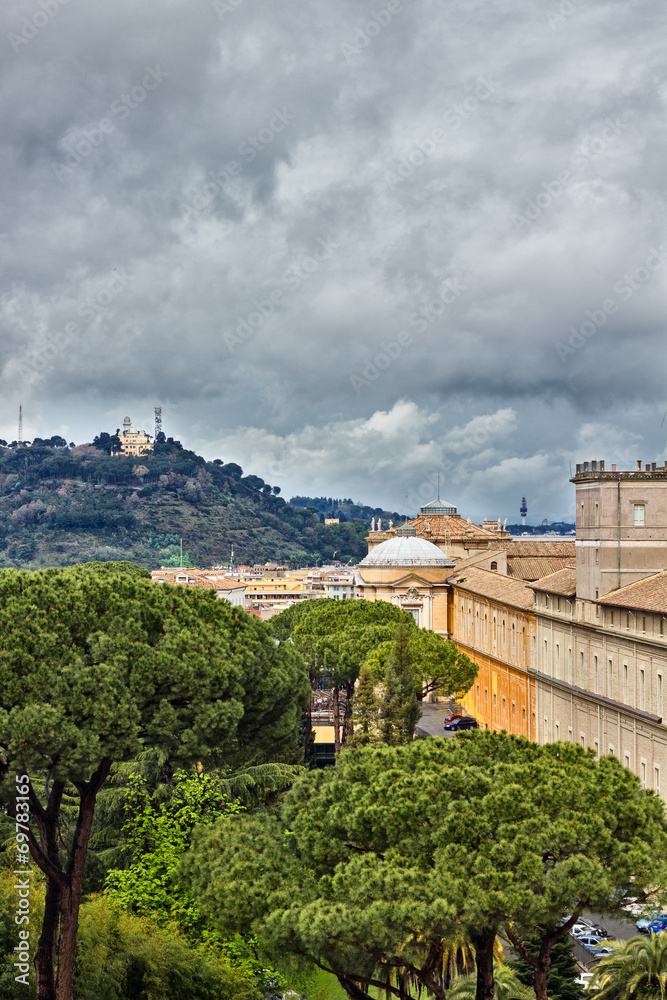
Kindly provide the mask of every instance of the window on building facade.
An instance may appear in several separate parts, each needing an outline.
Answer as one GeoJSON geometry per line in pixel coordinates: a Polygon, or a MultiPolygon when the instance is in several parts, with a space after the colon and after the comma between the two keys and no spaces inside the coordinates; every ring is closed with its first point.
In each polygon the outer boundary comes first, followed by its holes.
{"type": "Polygon", "coordinates": [[[626,630],[630,630],[630,614],[628,611],[626,614],[626,630]]]}
{"type": "Polygon", "coordinates": [[[660,791],[660,768],[657,764],[654,767],[654,788],[657,793],[661,792],[660,791]]]}
{"type": "Polygon", "coordinates": [[[496,637],[496,618],[494,614],[493,623],[493,638],[495,641],[496,637]]]}
{"type": "Polygon", "coordinates": [[[580,505],[580,526],[584,526],[584,505],[582,502],[580,505]]]}
{"type": "Polygon", "coordinates": [[[624,663],[624,700],[627,705],[628,703],[629,686],[628,675],[628,665],[624,663]]]}
{"type": "Polygon", "coordinates": [[[557,599],[557,610],[560,611],[561,609],[561,600],[560,595],[557,599]]]}
{"type": "Polygon", "coordinates": [[[488,711],[488,688],[485,688],[485,704],[488,711]]]}
{"type": "Polygon", "coordinates": [[[548,641],[546,638],[544,641],[544,663],[543,665],[545,672],[549,672],[548,655],[548,641]]]}
{"type": "Polygon", "coordinates": [[[634,504],[634,527],[645,527],[645,504],[634,504]]]}
{"type": "MultiPolygon", "coordinates": [[[[599,617],[600,611],[600,607],[596,603],[595,613],[596,617],[599,617]]],[[[596,601],[598,600],[599,596],[599,589],[595,588],[595,597],[596,601]]]]}
{"type": "Polygon", "coordinates": [[[662,637],[664,634],[664,619],[661,617],[659,621],[659,635],[662,637]]]}
{"type": "Polygon", "coordinates": [[[646,781],[646,763],[643,759],[641,762],[641,776],[642,788],[647,788],[646,781]]]}
{"type": "Polygon", "coordinates": [[[572,648],[568,646],[568,683],[573,684],[573,671],[572,652],[572,648]]]}
{"type": "Polygon", "coordinates": [[[663,713],[663,692],[662,677],[662,673],[657,673],[657,712],[661,717],[663,713]]]}
{"type": "Polygon", "coordinates": [[[596,548],[595,553],[595,562],[597,566],[599,563],[599,550],[600,549],[596,548]]]}
{"type": "Polygon", "coordinates": [[[560,648],[559,643],[555,643],[555,676],[560,678],[560,648]]]}
{"type": "Polygon", "coordinates": [[[595,526],[599,526],[600,521],[599,518],[599,503],[595,501],[595,526]]]}
{"type": "Polygon", "coordinates": [[[640,708],[645,711],[645,670],[641,668],[640,673],[640,708]]]}
{"type": "Polygon", "coordinates": [[[580,742],[582,747],[585,747],[585,736],[582,732],[580,735],[580,742]]]}
{"type": "Polygon", "coordinates": [[[613,745],[610,745],[609,748],[609,755],[614,755],[614,749],[613,745]]]}
{"type": "Polygon", "coordinates": [[[580,656],[580,685],[583,689],[585,687],[584,668],[584,653],[585,652],[581,651],[580,656]]]}
{"type": "Polygon", "coordinates": [[[556,742],[560,741],[560,727],[559,723],[555,723],[555,740],[556,742]]]}
{"type": "Polygon", "coordinates": [[[492,561],[490,565],[491,572],[492,571],[497,571],[498,567],[497,563],[496,561],[492,561]]]}
{"type": "Polygon", "coordinates": [[[642,617],[642,630],[645,634],[646,630],[646,617],[642,617]]]}
{"type": "Polygon", "coordinates": [[[624,759],[626,768],[630,769],[630,755],[626,753],[624,759]]]}
{"type": "Polygon", "coordinates": [[[594,667],[595,693],[599,693],[599,688],[598,665],[598,658],[596,654],[594,657],[594,667]]]}
{"type": "Polygon", "coordinates": [[[608,680],[607,695],[609,698],[613,698],[613,660],[610,658],[608,661],[608,680]]]}
{"type": "Polygon", "coordinates": [[[598,740],[594,740],[594,745],[596,757],[597,758],[599,759],[600,754],[599,753],[599,744],[598,740]]]}

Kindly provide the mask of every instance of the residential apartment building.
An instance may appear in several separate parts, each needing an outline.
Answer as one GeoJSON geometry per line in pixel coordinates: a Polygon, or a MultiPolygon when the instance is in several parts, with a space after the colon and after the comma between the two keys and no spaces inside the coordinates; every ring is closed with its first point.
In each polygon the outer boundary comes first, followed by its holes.
{"type": "Polygon", "coordinates": [[[173,585],[193,587],[197,589],[215,591],[218,598],[223,599],[234,606],[244,607],[245,584],[238,580],[233,580],[211,571],[188,568],[186,569],[163,568],[151,572],[152,581],[161,584],[167,583],[173,585]]]}

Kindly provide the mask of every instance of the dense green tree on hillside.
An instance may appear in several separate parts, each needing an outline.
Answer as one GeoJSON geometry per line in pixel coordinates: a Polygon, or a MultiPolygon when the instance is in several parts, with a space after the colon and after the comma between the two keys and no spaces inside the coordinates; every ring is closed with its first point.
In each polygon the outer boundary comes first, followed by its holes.
{"type": "Polygon", "coordinates": [[[174,766],[201,762],[205,767],[250,765],[286,756],[295,760],[298,719],[308,693],[307,675],[296,653],[289,645],[276,646],[262,624],[207,592],[152,584],[146,572],[125,564],[90,565],[30,574],[0,570],[0,745],[4,778],[25,773],[30,812],[28,843],[31,856],[47,878],[45,915],[35,961],[40,1000],[71,1000],[77,925],[85,863],[97,796],[114,762],[129,760],[149,746],[161,747],[174,766]],[[76,824],[66,842],[61,842],[61,808],[66,792],[78,799],[76,824]]]}
{"type": "Polygon", "coordinates": [[[624,891],[665,884],[666,829],[663,804],[613,757],[600,759],[576,746],[557,744],[540,746],[507,734],[483,731],[461,734],[454,740],[426,739],[395,747],[367,747],[341,752],[336,768],[303,774],[288,794],[279,816],[228,816],[199,833],[184,866],[204,909],[220,930],[257,933],[270,954],[293,954],[333,971],[354,1000],[370,985],[385,989],[394,997],[407,1000],[418,986],[445,1000],[444,955],[451,936],[465,931],[476,952],[476,1000],[492,1000],[494,993],[493,952],[499,930],[533,967],[537,1000],[547,1000],[546,979],[553,942],[564,936],[585,907],[604,913],[619,906],[624,891]]]}

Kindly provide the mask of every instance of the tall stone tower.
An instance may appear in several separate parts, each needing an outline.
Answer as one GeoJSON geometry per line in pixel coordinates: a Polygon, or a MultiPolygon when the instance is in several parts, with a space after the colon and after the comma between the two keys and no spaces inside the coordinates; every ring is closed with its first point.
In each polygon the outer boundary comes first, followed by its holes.
{"type": "Polygon", "coordinates": [[[576,488],[576,592],[578,598],[592,600],[667,568],[667,465],[659,466],[638,461],[636,470],[618,472],[615,464],[607,471],[603,460],[579,463],[572,481],[576,488]]]}

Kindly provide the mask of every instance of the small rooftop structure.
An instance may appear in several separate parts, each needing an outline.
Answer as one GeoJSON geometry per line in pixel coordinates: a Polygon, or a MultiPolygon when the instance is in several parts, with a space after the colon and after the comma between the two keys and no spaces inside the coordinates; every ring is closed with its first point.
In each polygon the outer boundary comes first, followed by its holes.
{"type": "Polygon", "coordinates": [[[457,515],[457,508],[453,505],[441,500],[439,496],[437,498],[420,507],[420,514],[425,516],[434,515],[443,515],[452,516],[457,515]]]}

